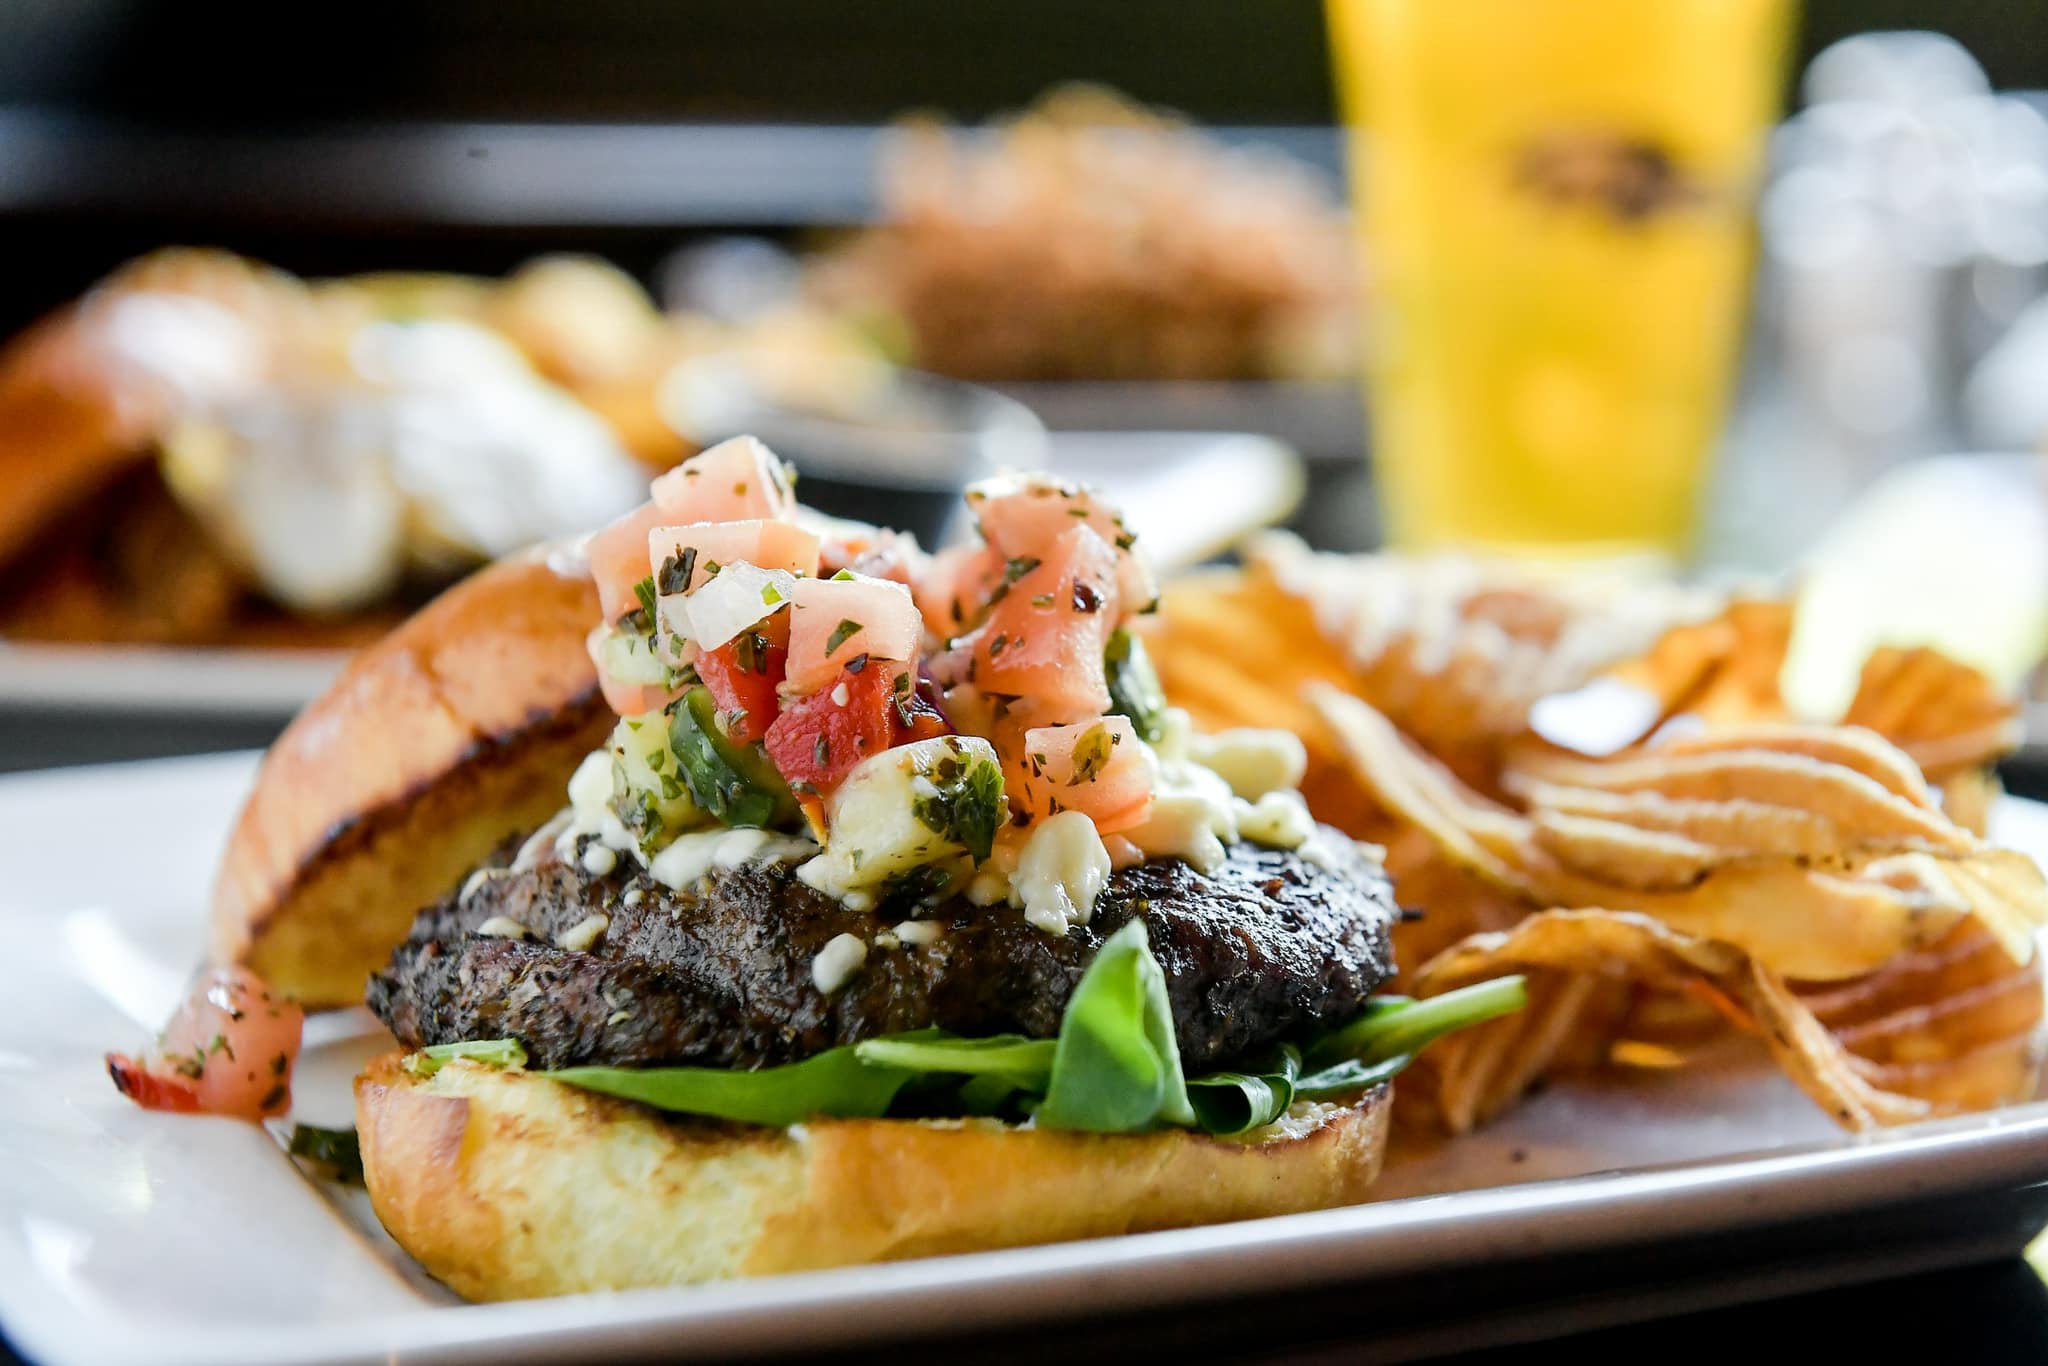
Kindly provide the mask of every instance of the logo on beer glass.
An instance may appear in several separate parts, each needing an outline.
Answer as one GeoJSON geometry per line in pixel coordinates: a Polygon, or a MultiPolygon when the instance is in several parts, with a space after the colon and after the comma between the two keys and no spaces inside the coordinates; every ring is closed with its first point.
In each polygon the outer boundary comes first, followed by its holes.
{"type": "Polygon", "coordinates": [[[1624,225],[1643,225],[1661,216],[1704,205],[1716,196],[1712,187],[1682,166],[1670,150],[1652,140],[1600,130],[1559,130],[1540,135],[1524,144],[1513,157],[1512,178],[1516,187],[1554,206],[1590,208],[1624,225]]]}

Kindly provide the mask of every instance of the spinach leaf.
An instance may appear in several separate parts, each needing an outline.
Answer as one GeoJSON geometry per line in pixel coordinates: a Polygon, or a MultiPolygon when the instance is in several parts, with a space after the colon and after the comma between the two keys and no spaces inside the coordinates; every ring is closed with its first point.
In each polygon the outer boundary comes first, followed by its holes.
{"type": "Polygon", "coordinates": [[[402,1064],[408,1072],[420,1077],[432,1077],[448,1060],[465,1059],[495,1066],[524,1066],[527,1060],[526,1050],[517,1039],[502,1039],[462,1041],[428,1046],[407,1057],[402,1064]]]}
{"type": "Polygon", "coordinates": [[[1295,1084],[1295,1097],[1304,1100],[1322,1100],[1357,1094],[1390,1080],[1404,1070],[1415,1058],[1416,1054],[1408,1053],[1369,1063],[1356,1059],[1344,1060],[1299,1077],[1295,1084]]]}
{"type": "Polygon", "coordinates": [[[1521,1009],[1527,1003],[1524,979],[1517,975],[1475,984],[1423,1000],[1386,996],[1370,1002],[1363,1014],[1315,1043],[1305,1054],[1310,1067],[1322,1067],[1350,1059],[1371,1063],[1416,1053],[1442,1035],[1521,1009]]]}
{"type": "Polygon", "coordinates": [[[858,1059],[872,1066],[892,1067],[915,1073],[955,1073],[975,1079],[993,1078],[1003,1083],[1006,1091],[1023,1090],[1042,1092],[1046,1087],[1056,1045],[1053,1040],[1033,1040],[1020,1035],[1000,1035],[981,1038],[964,1038],[933,1032],[930,1036],[902,1035],[881,1037],[852,1046],[858,1059]]]}
{"type": "Polygon", "coordinates": [[[1188,1094],[1199,1128],[1210,1134],[1227,1135],[1240,1133],[1275,1122],[1287,1109],[1298,1094],[1297,1079],[1301,1056],[1292,1046],[1282,1045],[1260,1073],[1219,1072],[1187,1080],[1188,1094]]]}
{"type": "Polygon", "coordinates": [[[337,1182],[361,1186],[364,1182],[363,1164],[356,1129],[331,1129],[298,1123],[292,1130],[287,1144],[290,1155],[303,1160],[337,1182]]]}
{"type": "Polygon", "coordinates": [[[1035,1112],[1038,1123],[1047,1128],[1109,1133],[1142,1131],[1161,1123],[1190,1126],[1196,1121],[1181,1068],[1163,972],[1151,954],[1143,921],[1134,919],[1104,942],[1077,985],[1063,1016],[1044,1100],[1035,1112]]]}
{"type": "Polygon", "coordinates": [[[538,1074],[572,1086],[650,1105],[661,1110],[781,1127],[822,1115],[870,1119],[884,1115],[913,1072],[899,1068],[872,1066],[860,1061],[854,1046],[834,1048],[797,1063],[751,1071],[693,1067],[657,1068],[576,1067],[538,1074]]]}

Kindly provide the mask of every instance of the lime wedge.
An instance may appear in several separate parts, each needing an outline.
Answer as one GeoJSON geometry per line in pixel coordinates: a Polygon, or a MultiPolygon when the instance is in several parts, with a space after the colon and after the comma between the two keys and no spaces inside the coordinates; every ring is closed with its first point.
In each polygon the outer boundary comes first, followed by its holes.
{"type": "Polygon", "coordinates": [[[1780,685],[1793,714],[1818,721],[1840,718],[1852,699],[1864,659],[1879,645],[1930,646],[1979,668],[2001,687],[2015,690],[2048,651],[2048,462],[2033,456],[1951,456],[1916,461],[1879,482],[1831,529],[1803,567],[1794,633],[1780,685]]]}

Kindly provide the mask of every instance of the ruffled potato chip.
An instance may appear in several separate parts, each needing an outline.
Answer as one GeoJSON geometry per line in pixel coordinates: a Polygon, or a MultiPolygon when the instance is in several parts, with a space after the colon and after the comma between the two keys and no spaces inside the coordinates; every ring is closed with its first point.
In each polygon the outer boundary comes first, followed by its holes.
{"type": "Polygon", "coordinates": [[[1761,1039],[1779,1066],[1846,1129],[1863,1130],[2026,1099],[2039,1083],[2034,1043],[2043,1007],[2039,964],[2016,965],[1994,940],[1967,927],[1925,952],[1899,960],[1867,978],[1818,991],[1796,986],[1733,946],[1692,937],[1638,913],[1586,909],[1540,912],[1507,931],[1476,935],[1440,955],[1415,974],[1415,990],[1424,997],[1512,972],[1528,974],[1532,1009],[1441,1040],[1418,1062],[1420,1085],[1403,1084],[1403,1103],[1453,1132],[1465,1132],[1515,1102],[1535,1080],[1619,1048],[1633,1018],[1594,1008],[1597,985],[1625,981],[1658,999],[1707,1003],[1761,1039]]]}

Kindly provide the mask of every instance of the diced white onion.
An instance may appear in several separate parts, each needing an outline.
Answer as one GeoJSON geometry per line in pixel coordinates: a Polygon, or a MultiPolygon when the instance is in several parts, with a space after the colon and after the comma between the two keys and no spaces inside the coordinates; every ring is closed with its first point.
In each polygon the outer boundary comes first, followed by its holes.
{"type": "Polygon", "coordinates": [[[788,606],[797,577],[787,571],[763,569],[741,561],[727,566],[685,598],[667,597],[661,600],[663,620],[683,628],[677,632],[704,650],[717,649],[772,614],[788,606]]]}

